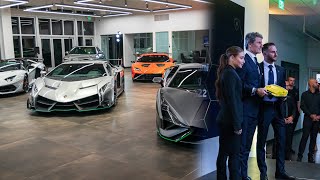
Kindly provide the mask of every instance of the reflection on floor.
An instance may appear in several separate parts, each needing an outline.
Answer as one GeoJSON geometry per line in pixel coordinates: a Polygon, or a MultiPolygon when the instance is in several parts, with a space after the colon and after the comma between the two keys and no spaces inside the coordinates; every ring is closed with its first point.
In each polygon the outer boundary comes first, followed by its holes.
{"type": "MultiPolygon", "coordinates": [[[[291,161],[296,161],[299,147],[300,140],[301,140],[302,133],[301,131],[296,133],[295,134],[293,139],[293,143],[292,148],[295,152],[295,154],[291,154],[291,161]]],[[[315,159],[316,163],[320,164],[320,134],[318,134],[317,141],[318,151],[315,152],[315,159]]],[[[302,162],[308,162],[308,157],[309,143],[309,139],[306,145],[305,152],[304,151],[302,162]]],[[[269,142],[267,146],[267,157],[270,158],[272,157],[272,142],[269,142]]]]}
{"type": "MultiPolygon", "coordinates": [[[[297,156],[298,148],[302,134],[302,131],[295,134],[293,141],[293,148],[296,152],[296,154],[292,156],[292,161],[286,161],[286,170],[288,174],[297,177],[297,179],[314,180],[320,180],[320,134],[317,139],[318,151],[316,151],[315,158],[316,162],[315,164],[307,163],[308,148],[306,148],[302,162],[297,162],[296,160],[297,156]]],[[[268,143],[267,148],[267,157],[271,157],[267,159],[268,171],[268,179],[273,180],[275,179],[274,175],[275,171],[275,160],[271,158],[272,143],[268,143]]],[[[249,163],[249,176],[254,180],[258,180],[259,178],[260,172],[257,165],[256,158],[250,158],[249,163]]],[[[209,153],[215,154],[216,148],[212,148],[215,143],[208,141],[209,143],[202,148],[201,152],[202,152],[201,156],[205,156],[205,159],[210,158],[209,153]],[[211,152],[207,148],[212,149],[211,152]]],[[[197,179],[199,180],[216,180],[216,171],[210,171],[210,172],[197,179]]],[[[207,169],[205,170],[210,170],[210,162],[205,162],[202,157],[201,165],[207,169]]],[[[212,162],[211,167],[215,163],[215,159],[209,160],[212,162]]],[[[306,147],[310,146],[308,142],[306,147]]]]}
{"type": "Polygon", "coordinates": [[[5,96],[0,97],[0,180],[17,180],[24,179],[33,180],[37,179],[41,180],[60,179],[68,180],[77,179],[106,179],[110,180],[133,179],[155,179],[164,180],[193,179],[199,167],[197,165],[199,154],[195,146],[183,144],[177,144],[165,141],[157,136],[155,126],[155,97],[159,84],[132,82],[129,70],[126,70],[126,92],[120,96],[117,107],[104,111],[80,113],[72,112],[47,114],[43,113],[32,113],[26,109],[27,94],[13,95],[9,97],[5,96]]]}
{"type": "MultiPolygon", "coordinates": [[[[320,178],[320,165],[318,164],[314,164],[302,162],[290,161],[286,161],[286,170],[288,174],[297,178],[297,179],[310,180],[319,180],[320,178]]],[[[249,161],[249,171],[248,173],[250,177],[254,180],[258,180],[260,179],[260,175],[258,167],[257,168],[256,158],[250,158],[249,161]]],[[[271,180],[275,180],[275,175],[274,177],[275,169],[275,160],[271,159],[267,159],[266,162],[267,162],[268,170],[268,179],[271,180]]],[[[198,180],[216,180],[216,173],[215,171],[208,174],[197,179],[198,180]]]]}

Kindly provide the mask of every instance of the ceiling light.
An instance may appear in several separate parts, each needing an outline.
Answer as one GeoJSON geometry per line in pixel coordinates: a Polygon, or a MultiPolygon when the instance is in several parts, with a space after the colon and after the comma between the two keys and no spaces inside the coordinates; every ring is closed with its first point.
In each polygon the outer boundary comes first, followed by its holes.
{"type": "Polygon", "coordinates": [[[188,9],[190,8],[180,7],[176,7],[178,8],[174,8],[160,9],[154,10],[151,12],[161,12],[170,11],[179,10],[188,9]]]}
{"type": "Polygon", "coordinates": [[[0,9],[7,8],[15,6],[19,6],[20,5],[29,3],[27,2],[29,1],[17,0],[4,0],[2,1],[12,2],[12,4],[4,5],[0,5],[0,9]]]}
{"type": "Polygon", "coordinates": [[[102,0],[100,0],[99,2],[101,5],[102,1],[102,0]]]}
{"type": "Polygon", "coordinates": [[[202,0],[194,0],[192,1],[204,3],[213,4],[213,2],[202,0]]]}
{"type": "MultiPolygon", "coordinates": [[[[56,7],[61,7],[61,9],[66,8],[77,9],[86,10],[91,11],[89,10],[96,11],[108,12],[112,13],[111,12],[123,14],[132,14],[131,12],[121,11],[112,10],[102,9],[86,7],[70,5],[62,4],[55,4],[56,7]]],[[[27,8],[26,11],[38,10],[46,8],[50,8],[54,5],[46,5],[44,6],[40,6],[31,8],[27,8]]]]}
{"type": "Polygon", "coordinates": [[[27,12],[36,12],[43,13],[54,14],[69,15],[81,16],[90,17],[99,17],[101,16],[97,16],[88,14],[84,14],[74,13],[75,12],[70,13],[55,11],[50,11],[34,10],[30,10],[27,12]]]}
{"type": "Polygon", "coordinates": [[[130,15],[128,14],[114,14],[110,15],[106,15],[102,17],[114,17],[121,16],[130,15]]]}
{"type": "Polygon", "coordinates": [[[82,0],[74,3],[77,4],[83,5],[87,6],[90,6],[104,8],[116,9],[123,10],[131,11],[144,12],[152,12],[149,10],[137,9],[133,8],[121,7],[115,6],[105,5],[90,3],[86,3],[91,1],[93,0],[82,0]]]}
{"type": "Polygon", "coordinates": [[[167,2],[169,1],[165,1],[151,0],[145,0],[143,1],[149,2],[161,4],[166,4],[174,6],[188,8],[192,8],[192,6],[182,4],[167,2]]]}

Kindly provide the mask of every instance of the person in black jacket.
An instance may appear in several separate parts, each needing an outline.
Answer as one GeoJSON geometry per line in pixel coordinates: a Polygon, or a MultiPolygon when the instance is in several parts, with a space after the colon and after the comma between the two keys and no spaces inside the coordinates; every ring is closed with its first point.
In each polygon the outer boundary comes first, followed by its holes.
{"type": "Polygon", "coordinates": [[[240,78],[235,70],[237,68],[242,68],[244,61],[244,53],[242,48],[236,46],[232,46],[226,50],[225,54],[221,55],[220,61],[220,65],[217,72],[217,78],[215,83],[216,89],[216,96],[219,101],[221,108],[217,117],[217,120],[220,131],[219,144],[219,151],[217,159],[217,180],[227,180],[226,169],[226,164],[227,158],[229,158],[228,163],[230,178],[232,180],[236,180],[241,179],[240,166],[240,156],[241,138],[242,128],[243,114],[242,91],[242,82],[240,78]]]}
{"type": "Polygon", "coordinates": [[[303,135],[302,135],[299,147],[299,151],[297,159],[297,161],[302,161],[303,153],[304,153],[307,141],[310,134],[310,140],[308,158],[308,162],[311,163],[315,163],[314,154],[314,149],[316,142],[319,125],[320,113],[320,94],[317,92],[318,88],[318,84],[316,80],[317,79],[311,79],[308,81],[309,89],[301,94],[301,102],[300,107],[303,112],[304,112],[303,131],[303,135]]]}

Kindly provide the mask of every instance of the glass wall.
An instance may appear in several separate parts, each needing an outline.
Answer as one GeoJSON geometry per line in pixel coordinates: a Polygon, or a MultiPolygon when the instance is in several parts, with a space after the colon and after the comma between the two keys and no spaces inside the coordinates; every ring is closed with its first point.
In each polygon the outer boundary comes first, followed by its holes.
{"type": "Polygon", "coordinates": [[[77,21],[78,39],[78,45],[81,46],[91,46],[93,45],[94,31],[94,24],[93,22],[85,21],[77,21]]]}
{"type": "Polygon", "coordinates": [[[140,54],[149,52],[153,52],[153,37],[152,33],[138,33],[140,34],[135,34],[134,39],[134,44],[135,54],[139,55],[140,54]]]}
{"type": "Polygon", "coordinates": [[[196,62],[205,62],[207,58],[208,47],[209,31],[207,30],[198,30],[196,31],[184,31],[172,32],[172,47],[173,55],[172,53],[173,58],[179,62],[185,63],[196,62]]]}
{"type": "Polygon", "coordinates": [[[162,52],[169,53],[169,41],[168,32],[156,32],[156,52],[162,52]]]}
{"type": "Polygon", "coordinates": [[[35,29],[34,18],[14,17],[11,18],[12,24],[13,39],[14,47],[14,51],[15,57],[32,57],[36,56],[35,49],[36,45],[35,40],[35,29]]]}

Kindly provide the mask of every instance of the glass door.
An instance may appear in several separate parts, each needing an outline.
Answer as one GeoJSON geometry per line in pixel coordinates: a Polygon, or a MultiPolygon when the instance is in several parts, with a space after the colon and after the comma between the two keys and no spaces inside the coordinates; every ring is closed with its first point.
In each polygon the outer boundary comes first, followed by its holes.
{"type": "Polygon", "coordinates": [[[54,58],[54,62],[55,66],[57,66],[62,63],[62,39],[53,39],[53,46],[54,58]]]}
{"type": "Polygon", "coordinates": [[[41,39],[42,51],[41,50],[42,54],[42,58],[44,59],[44,63],[46,66],[47,67],[52,67],[51,49],[50,40],[51,39],[41,39]]]}

